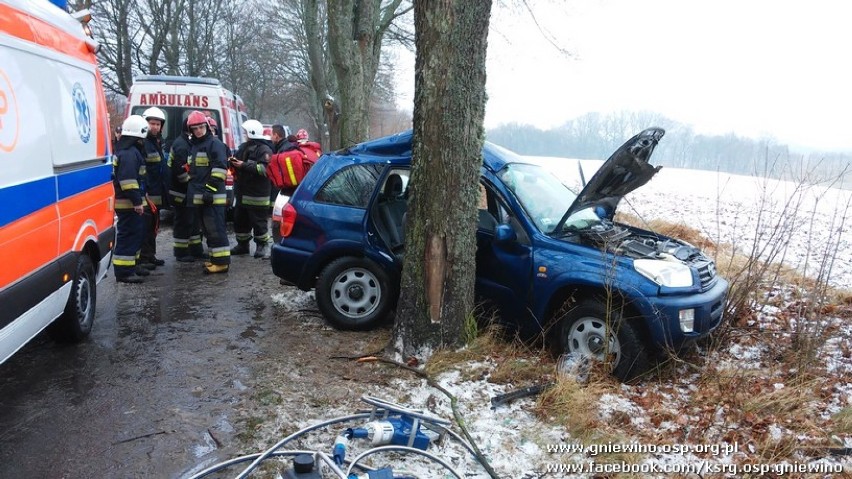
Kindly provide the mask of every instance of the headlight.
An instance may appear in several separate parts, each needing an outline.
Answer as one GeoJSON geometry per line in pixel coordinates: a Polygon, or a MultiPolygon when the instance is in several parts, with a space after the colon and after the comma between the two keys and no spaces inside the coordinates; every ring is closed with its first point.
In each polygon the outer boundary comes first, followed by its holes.
{"type": "Polygon", "coordinates": [[[658,284],[662,286],[671,287],[688,287],[693,285],[692,270],[684,264],[667,261],[643,259],[637,259],[633,261],[636,271],[658,284]]]}

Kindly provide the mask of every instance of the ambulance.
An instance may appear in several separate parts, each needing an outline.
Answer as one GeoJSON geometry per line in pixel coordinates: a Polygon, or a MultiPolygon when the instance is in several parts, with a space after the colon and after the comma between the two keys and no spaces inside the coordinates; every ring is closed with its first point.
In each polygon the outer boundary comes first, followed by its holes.
{"type": "Polygon", "coordinates": [[[105,97],[95,54],[99,45],[83,31],[90,17],[87,11],[69,14],[60,1],[34,0],[0,0],[0,217],[0,363],[5,361],[31,339],[45,329],[58,341],[79,342],[90,333],[95,316],[98,284],[105,276],[110,263],[115,234],[109,123],[105,97]]]}
{"type": "Polygon", "coordinates": [[[128,97],[127,114],[141,114],[150,107],[155,106],[166,112],[166,120],[163,129],[163,142],[168,146],[181,132],[183,123],[191,111],[198,110],[214,120],[217,126],[217,136],[234,152],[245,139],[241,126],[248,118],[245,104],[240,97],[222,86],[219,80],[211,78],[161,75],[144,75],[135,78],[128,97]]]}

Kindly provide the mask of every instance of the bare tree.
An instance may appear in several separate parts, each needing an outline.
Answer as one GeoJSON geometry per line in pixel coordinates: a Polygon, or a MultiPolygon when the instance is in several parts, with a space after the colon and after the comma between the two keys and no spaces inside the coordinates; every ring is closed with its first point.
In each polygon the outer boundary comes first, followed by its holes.
{"type": "Polygon", "coordinates": [[[412,7],[402,5],[404,0],[327,0],[328,28],[328,38],[332,62],[337,80],[339,99],[327,98],[324,104],[326,111],[335,124],[329,126],[339,129],[339,141],[330,143],[332,148],[353,145],[369,138],[369,109],[373,87],[380,60],[383,39],[390,29],[395,19],[407,13],[412,7]]]}
{"type": "Polygon", "coordinates": [[[140,28],[135,22],[132,13],[134,8],[132,3],[118,0],[98,2],[93,5],[93,25],[101,43],[101,49],[98,56],[101,67],[106,74],[103,79],[105,87],[116,93],[127,95],[133,82],[134,71],[133,52],[135,45],[131,39],[138,36],[140,28]]]}
{"type": "Polygon", "coordinates": [[[485,86],[486,77],[485,64],[491,1],[446,0],[441,2],[416,0],[414,4],[416,56],[414,127],[410,214],[406,236],[406,260],[403,269],[394,344],[404,356],[423,356],[436,347],[454,346],[463,341],[463,326],[473,310],[473,288],[475,276],[475,233],[479,172],[484,136],[483,123],[486,99],[485,86]],[[453,138],[451,155],[447,149],[447,138],[453,138]]]}

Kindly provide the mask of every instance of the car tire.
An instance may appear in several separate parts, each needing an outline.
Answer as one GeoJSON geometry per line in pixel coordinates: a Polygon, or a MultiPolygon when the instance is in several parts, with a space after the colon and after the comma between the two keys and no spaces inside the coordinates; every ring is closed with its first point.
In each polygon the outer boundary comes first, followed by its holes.
{"type": "Polygon", "coordinates": [[[368,259],[353,257],[343,257],[335,260],[328,264],[319,275],[316,288],[317,304],[324,317],[335,327],[348,330],[365,330],[373,328],[388,316],[393,302],[394,292],[387,275],[379,265],[368,259]]]}
{"type": "Polygon", "coordinates": [[[83,253],[78,257],[70,295],[63,314],[53,322],[48,329],[49,336],[58,342],[71,343],[80,342],[90,334],[95,317],[97,292],[95,268],[90,257],[83,253]]]}
{"type": "Polygon", "coordinates": [[[613,310],[608,317],[612,328],[607,328],[607,312],[605,302],[598,300],[588,300],[571,305],[557,323],[557,346],[561,354],[572,354],[584,356],[597,360],[606,360],[605,337],[609,333],[609,351],[613,376],[623,382],[631,382],[649,370],[649,356],[634,323],[624,320],[619,311],[613,310]]]}

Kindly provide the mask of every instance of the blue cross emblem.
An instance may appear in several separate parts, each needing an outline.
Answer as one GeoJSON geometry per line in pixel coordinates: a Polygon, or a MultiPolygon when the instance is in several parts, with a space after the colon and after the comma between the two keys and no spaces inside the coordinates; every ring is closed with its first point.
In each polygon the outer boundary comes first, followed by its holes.
{"type": "Polygon", "coordinates": [[[91,136],[91,118],[89,106],[85,93],[80,83],[75,83],[73,87],[72,94],[74,109],[75,121],[79,136],[84,143],[88,143],[91,136]]]}

